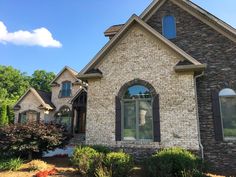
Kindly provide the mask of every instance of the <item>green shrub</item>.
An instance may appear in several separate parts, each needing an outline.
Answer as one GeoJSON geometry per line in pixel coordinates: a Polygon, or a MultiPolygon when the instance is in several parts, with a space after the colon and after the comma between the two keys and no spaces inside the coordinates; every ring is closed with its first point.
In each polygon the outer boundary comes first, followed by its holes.
{"type": "Polygon", "coordinates": [[[89,147],[84,147],[78,146],[74,151],[71,160],[73,165],[78,168],[80,174],[84,176],[93,176],[95,173],[96,168],[102,163],[102,160],[103,156],[95,150],[93,148],[89,147]]]}
{"type": "Polygon", "coordinates": [[[208,176],[196,169],[194,169],[192,170],[187,171],[185,170],[181,172],[181,176],[179,177],[210,177],[208,176]]]}
{"type": "Polygon", "coordinates": [[[96,168],[95,174],[95,177],[112,177],[112,171],[103,165],[102,164],[100,165],[96,168]]]}
{"type": "Polygon", "coordinates": [[[20,170],[19,169],[23,163],[23,161],[19,158],[12,158],[14,159],[5,160],[1,160],[0,165],[0,169],[1,171],[5,170],[14,171],[20,170]]]}
{"type": "Polygon", "coordinates": [[[112,174],[112,177],[124,177],[128,176],[133,166],[133,158],[129,155],[125,153],[121,152],[112,152],[107,154],[104,162],[106,167],[111,170],[112,174]]]}
{"type": "Polygon", "coordinates": [[[25,124],[17,124],[1,127],[0,128],[0,154],[10,157],[32,157],[32,154],[41,154],[46,151],[53,150],[60,147],[64,147],[68,143],[69,137],[63,126],[58,125],[54,124],[34,123],[27,123],[25,124]]]}
{"type": "Polygon", "coordinates": [[[90,147],[94,149],[97,151],[97,152],[106,154],[112,151],[107,147],[102,145],[94,145],[90,147]]]}
{"type": "Polygon", "coordinates": [[[200,161],[199,158],[190,152],[186,150],[179,148],[175,147],[173,148],[165,149],[158,152],[149,158],[146,162],[146,169],[149,177],[155,177],[157,176],[160,177],[178,177],[183,176],[183,173],[189,173],[199,168],[200,161]]]}

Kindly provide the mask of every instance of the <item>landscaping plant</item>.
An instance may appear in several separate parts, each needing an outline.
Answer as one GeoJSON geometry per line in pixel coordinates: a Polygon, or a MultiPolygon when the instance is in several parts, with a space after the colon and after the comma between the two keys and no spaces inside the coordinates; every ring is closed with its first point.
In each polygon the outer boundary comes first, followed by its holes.
{"type": "Polygon", "coordinates": [[[107,168],[108,169],[112,172],[112,177],[126,177],[128,176],[130,171],[133,167],[134,164],[133,159],[131,156],[123,152],[111,152],[107,154],[104,161],[107,168]]]}
{"type": "Polygon", "coordinates": [[[107,147],[102,145],[91,145],[93,146],[89,146],[98,152],[101,153],[106,154],[112,151],[107,147]]]}
{"type": "Polygon", "coordinates": [[[75,149],[72,156],[71,160],[73,164],[77,167],[79,171],[82,176],[97,177],[125,177],[129,175],[129,173],[133,166],[133,158],[129,155],[125,153],[121,152],[108,152],[109,149],[103,146],[98,145],[100,146],[94,146],[90,147],[86,146],[80,146],[75,149]]]}
{"type": "Polygon", "coordinates": [[[82,176],[93,176],[95,173],[96,168],[101,164],[102,158],[102,154],[98,153],[97,151],[90,147],[84,147],[80,146],[76,148],[75,149],[72,156],[71,160],[73,165],[78,168],[79,172],[82,176]]]}
{"type": "Polygon", "coordinates": [[[154,155],[147,159],[146,163],[146,167],[147,173],[149,177],[184,177],[187,173],[189,177],[193,177],[196,175],[202,174],[203,175],[199,168],[201,161],[197,156],[190,152],[181,148],[175,147],[173,148],[165,149],[158,152],[154,154],[154,155]]]}
{"type": "Polygon", "coordinates": [[[23,157],[28,156],[30,160],[33,154],[42,155],[44,152],[58,148],[62,148],[69,143],[69,137],[64,127],[54,124],[37,123],[33,123],[19,124],[10,125],[8,126],[0,127],[0,154],[7,156],[19,156],[23,157]]]}
{"type": "Polygon", "coordinates": [[[2,160],[0,162],[0,171],[8,170],[9,171],[15,171],[19,170],[23,163],[23,160],[19,158],[10,158],[12,159],[2,160]]]}

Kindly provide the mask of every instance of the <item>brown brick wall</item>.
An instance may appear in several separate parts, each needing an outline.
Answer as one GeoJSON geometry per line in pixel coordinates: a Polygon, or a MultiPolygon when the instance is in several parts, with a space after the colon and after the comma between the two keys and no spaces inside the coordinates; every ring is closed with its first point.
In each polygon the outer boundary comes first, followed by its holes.
{"type": "Polygon", "coordinates": [[[202,141],[204,147],[205,159],[215,165],[214,166],[213,170],[228,172],[232,174],[236,174],[236,142],[219,142],[215,141],[214,128],[211,98],[211,93],[213,89],[222,89],[226,87],[229,87],[236,90],[236,44],[190,14],[180,8],[171,2],[167,2],[149,19],[148,24],[161,33],[162,31],[162,17],[167,14],[174,15],[176,19],[177,31],[177,38],[171,41],[174,43],[199,61],[208,65],[204,76],[197,81],[198,98],[199,106],[200,125],[202,141]]]}

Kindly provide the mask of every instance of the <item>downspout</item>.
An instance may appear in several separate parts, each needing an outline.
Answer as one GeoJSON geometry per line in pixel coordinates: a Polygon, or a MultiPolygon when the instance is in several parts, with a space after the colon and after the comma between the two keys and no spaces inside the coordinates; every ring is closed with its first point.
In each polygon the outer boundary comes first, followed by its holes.
{"type": "Polygon", "coordinates": [[[202,77],[204,74],[204,72],[202,72],[202,73],[194,77],[195,94],[196,110],[197,121],[198,137],[199,144],[201,153],[201,157],[204,162],[204,148],[201,141],[200,126],[199,110],[198,107],[198,99],[197,86],[197,82],[196,82],[198,78],[202,77]]]}

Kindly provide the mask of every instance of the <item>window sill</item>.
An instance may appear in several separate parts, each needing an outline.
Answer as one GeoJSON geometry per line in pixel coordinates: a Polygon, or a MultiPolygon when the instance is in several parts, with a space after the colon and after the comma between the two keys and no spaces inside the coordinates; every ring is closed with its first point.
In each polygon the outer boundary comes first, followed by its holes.
{"type": "Polygon", "coordinates": [[[236,137],[231,137],[233,138],[226,137],[228,138],[224,138],[224,142],[236,142],[236,137]]]}
{"type": "Polygon", "coordinates": [[[133,144],[147,144],[158,143],[153,141],[153,140],[123,140],[119,141],[122,143],[133,144]]]}
{"type": "Polygon", "coordinates": [[[67,98],[72,98],[72,96],[59,96],[58,98],[60,99],[67,98]]]}

